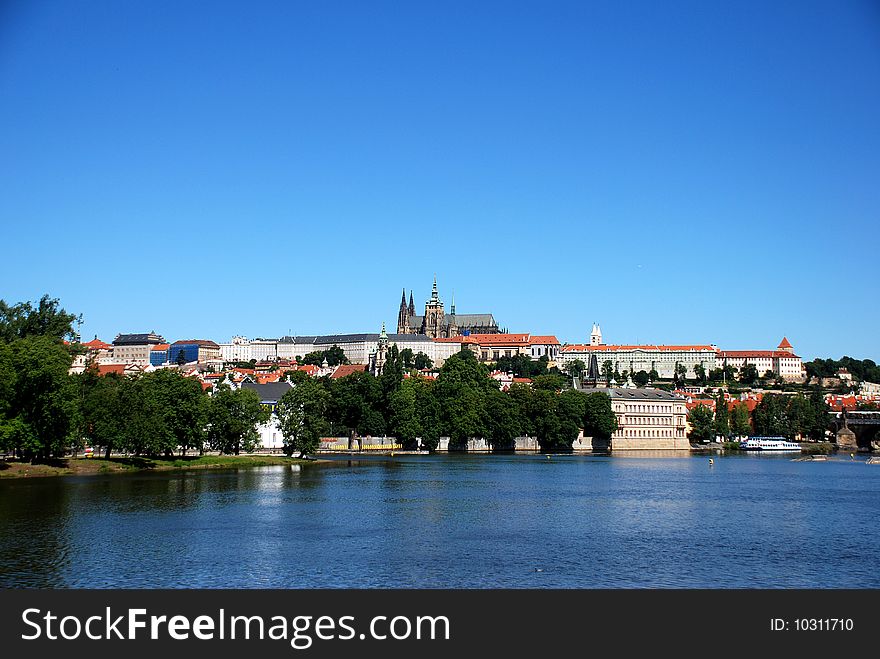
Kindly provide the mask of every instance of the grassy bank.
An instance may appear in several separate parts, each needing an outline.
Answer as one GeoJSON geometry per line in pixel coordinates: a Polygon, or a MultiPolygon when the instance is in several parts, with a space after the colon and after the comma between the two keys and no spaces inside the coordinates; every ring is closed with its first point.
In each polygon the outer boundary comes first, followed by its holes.
{"type": "Polygon", "coordinates": [[[24,478],[54,476],[87,475],[98,475],[116,473],[128,473],[140,471],[165,471],[199,469],[215,469],[273,465],[306,464],[314,461],[271,455],[226,455],[222,456],[198,456],[167,459],[138,457],[84,458],[67,458],[36,464],[18,461],[0,461],[0,478],[24,478]]]}

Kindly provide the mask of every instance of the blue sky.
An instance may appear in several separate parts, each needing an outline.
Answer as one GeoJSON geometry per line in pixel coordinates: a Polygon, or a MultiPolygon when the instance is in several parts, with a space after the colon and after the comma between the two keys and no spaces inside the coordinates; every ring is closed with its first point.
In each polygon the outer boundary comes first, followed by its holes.
{"type": "Polygon", "coordinates": [[[13,302],[49,293],[84,316],[83,337],[155,330],[170,339],[370,331],[395,323],[401,288],[414,289],[417,308],[423,307],[435,271],[446,306],[454,288],[458,312],[491,312],[509,330],[556,334],[564,342],[584,341],[597,320],[608,343],[714,343],[729,349],[772,348],[786,334],[803,357],[849,355],[879,360],[878,252],[880,236],[880,6],[875,2],[550,2],[55,2],[0,3],[0,219],[5,247],[0,265],[0,297],[13,302]]]}

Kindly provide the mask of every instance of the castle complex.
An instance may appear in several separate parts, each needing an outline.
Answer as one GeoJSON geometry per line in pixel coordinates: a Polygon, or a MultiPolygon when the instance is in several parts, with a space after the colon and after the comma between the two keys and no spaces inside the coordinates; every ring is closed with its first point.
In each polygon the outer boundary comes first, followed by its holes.
{"type": "Polygon", "coordinates": [[[403,291],[399,309],[397,334],[410,335],[424,335],[432,339],[474,334],[498,334],[500,330],[492,314],[456,314],[455,302],[453,297],[449,315],[444,314],[444,305],[438,294],[436,276],[435,276],[430,299],[426,301],[424,315],[416,315],[412,291],[407,305],[405,289],[403,291]]]}

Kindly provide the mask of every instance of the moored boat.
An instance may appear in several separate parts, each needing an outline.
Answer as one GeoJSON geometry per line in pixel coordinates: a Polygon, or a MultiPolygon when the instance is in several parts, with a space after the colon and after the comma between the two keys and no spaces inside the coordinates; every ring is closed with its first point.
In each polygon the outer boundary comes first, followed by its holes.
{"type": "Polygon", "coordinates": [[[756,436],[751,437],[740,443],[740,450],[748,451],[777,452],[801,451],[801,447],[798,443],[789,441],[783,437],[770,437],[756,436]]]}

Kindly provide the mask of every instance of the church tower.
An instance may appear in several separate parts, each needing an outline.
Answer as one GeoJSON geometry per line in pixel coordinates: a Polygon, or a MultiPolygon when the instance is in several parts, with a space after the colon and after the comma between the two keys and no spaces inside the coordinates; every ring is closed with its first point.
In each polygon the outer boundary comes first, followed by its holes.
{"type": "Polygon", "coordinates": [[[443,336],[444,324],[444,306],[438,295],[436,277],[435,275],[432,289],[431,298],[426,302],[424,319],[421,333],[433,338],[439,338],[443,336]]]}
{"type": "Polygon", "coordinates": [[[386,332],[385,324],[383,321],[381,333],[378,340],[377,349],[373,356],[371,367],[371,371],[374,376],[378,377],[382,375],[387,360],[387,356],[389,345],[389,338],[386,332]]]}
{"type": "Polygon", "coordinates": [[[598,324],[594,322],[590,336],[590,345],[595,346],[602,345],[602,337],[601,330],[598,324]]]}
{"type": "Polygon", "coordinates": [[[408,312],[410,318],[414,317],[416,315],[415,313],[415,309],[412,289],[410,293],[408,312]]]}
{"type": "Polygon", "coordinates": [[[456,320],[456,310],[454,293],[453,289],[450,311],[450,314],[445,334],[446,337],[454,337],[458,335],[458,330],[456,320]]]}
{"type": "Polygon", "coordinates": [[[397,324],[397,334],[410,334],[409,323],[409,319],[413,314],[408,311],[406,302],[405,289],[403,289],[397,324]]]}

